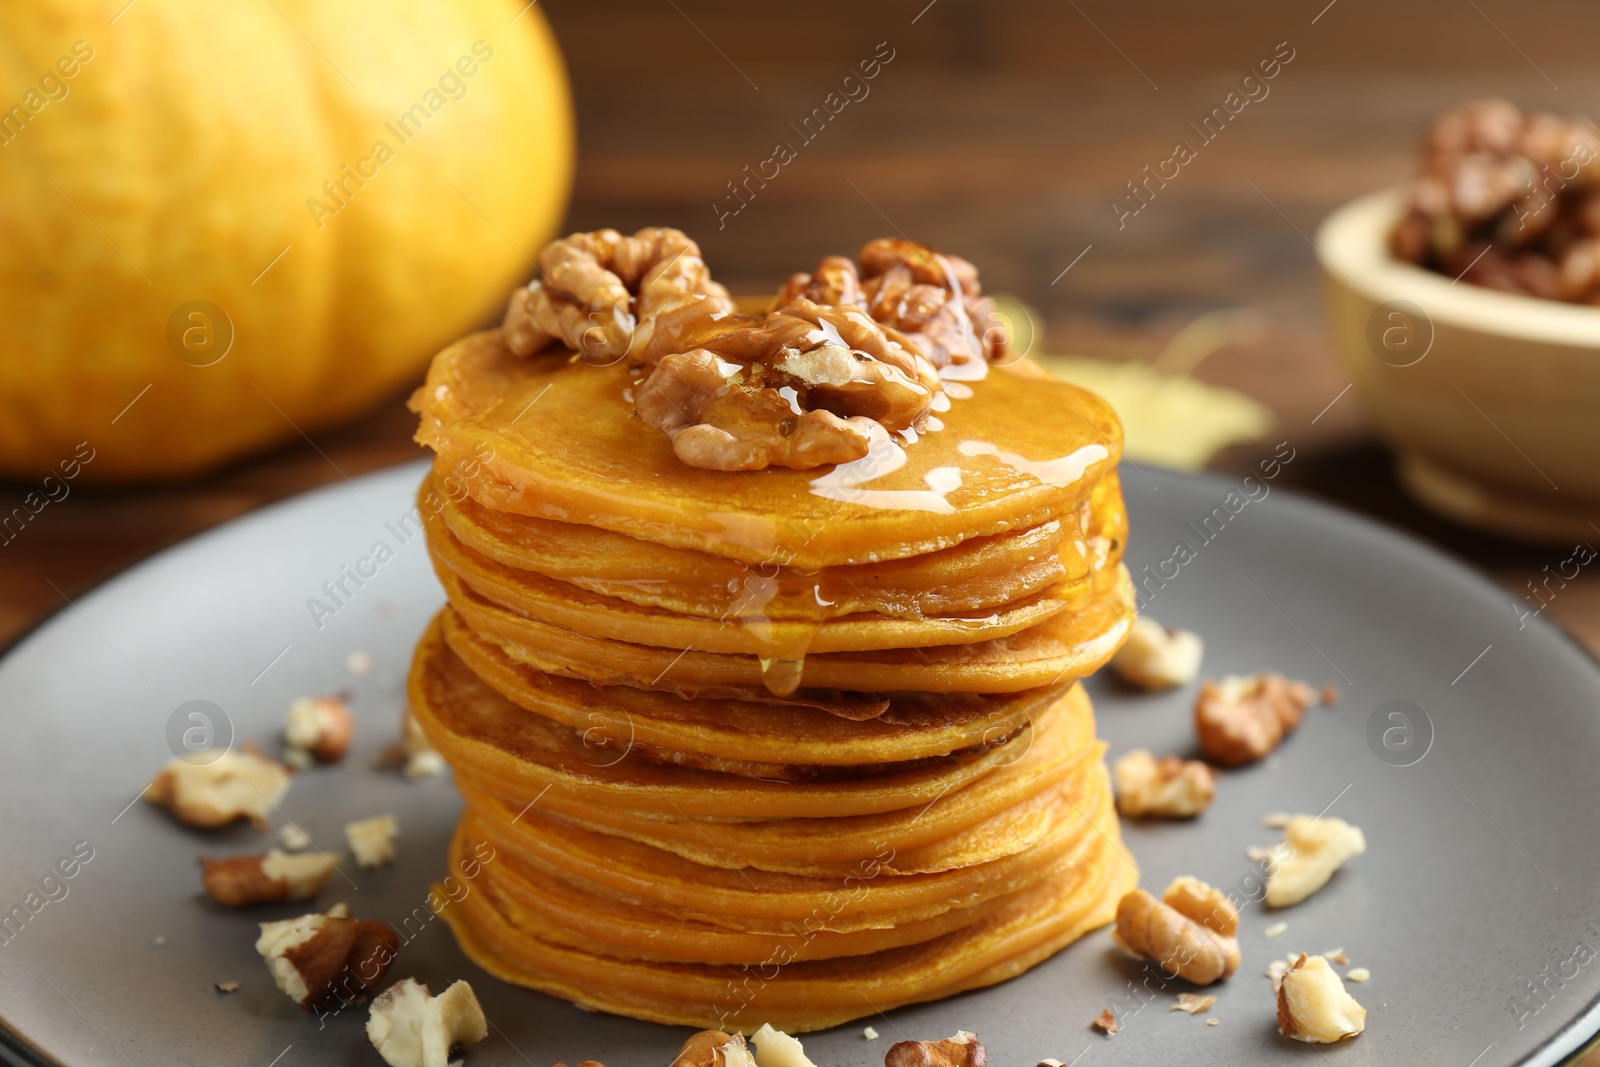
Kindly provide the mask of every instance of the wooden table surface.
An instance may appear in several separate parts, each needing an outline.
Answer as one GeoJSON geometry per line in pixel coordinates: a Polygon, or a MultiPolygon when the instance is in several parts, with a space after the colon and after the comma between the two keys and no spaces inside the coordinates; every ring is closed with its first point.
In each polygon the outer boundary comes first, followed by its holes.
{"type": "MultiPolygon", "coordinates": [[[[1198,377],[1252,394],[1271,408],[1300,455],[1282,477],[1299,489],[1399,525],[1476,565],[1514,592],[1568,551],[1513,545],[1452,527],[1405,500],[1352,395],[1326,408],[1347,384],[1329,353],[1309,232],[1338,203],[1411,174],[1417,142],[1431,115],[1468,97],[1499,94],[1525,104],[1600,114],[1600,72],[1591,61],[1600,12],[1593,4],[1497,0],[1271,0],[1211,4],[932,0],[766,7],[716,0],[581,4],[557,0],[542,5],[566,50],[578,108],[580,158],[568,229],[673,224],[699,238],[716,273],[736,291],[766,290],[824,253],[853,251],[866,238],[898,231],[975,260],[990,291],[1014,293],[1045,313],[1049,351],[1148,361],[1181,326],[1212,309],[1250,309],[1264,325],[1258,336],[1210,356],[1198,377]],[[1136,216],[1118,222],[1109,204],[1242,80],[1274,53],[1293,57],[1247,109],[1136,216]],[[795,126],[873,54],[891,55],[862,97],[807,141],[795,126]],[[727,189],[782,141],[802,147],[734,216],[727,189]]],[[[154,550],[302,490],[422,455],[410,439],[414,421],[397,395],[362,420],[190,484],[128,491],[75,490],[0,552],[0,639],[10,638],[75,594],[154,550]]],[[[1600,573],[1590,570],[1560,592],[1547,613],[1600,651],[1600,573]]],[[[1244,470],[1255,454],[1249,446],[1222,456],[1221,470],[1244,470]]],[[[25,492],[24,486],[0,486],[5,511],[25,492]]]]}

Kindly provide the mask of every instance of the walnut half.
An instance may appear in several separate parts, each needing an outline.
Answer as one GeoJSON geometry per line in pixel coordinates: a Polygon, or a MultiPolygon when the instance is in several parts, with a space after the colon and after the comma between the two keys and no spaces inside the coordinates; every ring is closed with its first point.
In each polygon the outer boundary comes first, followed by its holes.
{"type": "Polygon", "coordinates": [[[1194,708],[1196,737],[1207,756],[1225,766],[1238,766],[1261,759],[1277,747],[1285,735],[1298,727],[1308,706],[1314,702],[1315,695],[1310,686],[1275,673],[1261,673],[1246,677],[1226,676],[1219,683],[1203,682],[1194,708]]]}
{"type": "Polygon", "coordinates": [[[537,259],[541,277],[511,295],[501,334],[513,354],[527,357],[559,339],[589,362],[605,366],[622,358],[630,349],[639,320],[649,317],[661,302],[687,293],[705,297],[709,309],[731,312],[733,304],[725,289],[712,280],[695,242],[676,229],[651,227],[626,237],[612,229],[574,233],[545,245],[537,259]]]}
{"type": "Polygon", "coordinates": [[[640,329],[637,357],[655,366],[636,390],[635,407],[641,421],[669,435],[676,457],[691,466],[717,470],[751,470],[774,466],[805,469],[859,459],[868,453],[873,422],[889,431],[919,427],[942,387],[936,370],[899,333],[884,329],[859,308],[823,305],[801,297],[761,318],[726,315],[706,321],[662,322],[677,314],[681,301],[664,308],[659,319],[640,329]]]}
{"type": "Polygon", "coordinates": [[[1164,970],[1201,986],[1231,977],[1240,964],[1240,951],[1237,939],[1238,913],[1224,893],[1195,879],[1181,876],[1170,884],[1159,901],[1143,889],[1135,889],[1122,898],[1117,908],[1115,938],[1129,953],[1158,962],[1164,970]]]}

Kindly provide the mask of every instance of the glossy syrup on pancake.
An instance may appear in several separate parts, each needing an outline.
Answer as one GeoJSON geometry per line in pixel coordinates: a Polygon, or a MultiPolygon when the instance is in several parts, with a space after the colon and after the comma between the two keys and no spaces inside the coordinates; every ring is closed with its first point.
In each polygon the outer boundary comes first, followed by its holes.
{"type": "Polygon", "coordinates": [[[675,548],[591,527],[493,511],[464,494],[444,494],[432,473],[425,479],[418,496],[442,502],[437,515],[462,544],[507,566],[578,585],[588,591],[682,614],[721,619],[747,614],[754,602],[769,619],[803,621],[866,612],[908,618],[993,608],[1082,577],[1119,558],[1127,527],[1114,472],[1108,472],[1091,492],[1086,544],[1075,543],[1062,523],[1054,520],[1015,533],[969,538],[943,551],[879,563],[805,570],[775,564],[759,567],[717,555],[675,548]]]}
{"type": "Polygon", "coordinates": [[[822,473],[782,469],[732,473],[688,468],[673,455],[667,440],[641,432],[628,400],[635,372],[625,362],[597,369],[559,352],[518,360],[492,332],[470,336],[439,354],[412,400],[422,419],[417,439],[436,450],[445,470],[486,454],[479,476],[464,480],[467,493],[491,510],[599,527],[638,538],[761,565],[773,563],[812,568],[889,560],[931,552],[971,538],[1028,528],[1072,511],[1120,455],[1121,426],[1103,400],[1048,376],[1026,361],[996,369],[939,417],[943,427],[908,446],[885,438],[867,458],[822,473]]]}

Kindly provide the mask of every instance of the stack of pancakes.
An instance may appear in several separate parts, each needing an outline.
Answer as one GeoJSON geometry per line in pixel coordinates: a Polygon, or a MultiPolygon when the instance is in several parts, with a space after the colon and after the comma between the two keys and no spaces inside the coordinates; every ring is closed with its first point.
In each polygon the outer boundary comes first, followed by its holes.
{"type": "Polygon", "coordinates": [[[451,766],[465,803],[451,865],[493,845],[493,858],[444,913],[465,952],[490,973],[588,1007],[666,1023],[749,1030],[767,1021],[789,1032],[812,1030],[1011,978],[1108,920],[1136,875],[1122,848],[1090,705],[1077,680],[1109,659],[1133,619],[1132,587],[1119,562],[1126,524],[1115,469],[1121,428],[1105,403],[1020,362],[947,389],[955,399],[922,434],[876,438],[866,459],[821,470],[708,471],[687,466],[631,413],[638,368],[588,366],[563,349],[516,359],[496,331],[470,337],[441,353],[412,402],[436,462],[418,497],[431,557],[450,600],[419,643],[409,681],[413,715],[451,766]]]}

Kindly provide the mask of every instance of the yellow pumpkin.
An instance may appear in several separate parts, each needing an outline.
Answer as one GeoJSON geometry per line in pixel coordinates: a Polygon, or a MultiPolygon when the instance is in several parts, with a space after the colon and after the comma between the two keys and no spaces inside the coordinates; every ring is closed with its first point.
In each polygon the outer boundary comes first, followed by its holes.
{"type": "Polygon", "coordinates": [[[186,475],[327,426],[401,389],[437,349],[495,314],[563,213],[574,157],[570,100],[560,53],[539,10],[522,0],[274,0],[264,3],[175,0],[54,0],[0,9],[0,349],[0,476],[35,478],[69,469],[83,481],[125,481],[186,475]]]}

